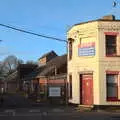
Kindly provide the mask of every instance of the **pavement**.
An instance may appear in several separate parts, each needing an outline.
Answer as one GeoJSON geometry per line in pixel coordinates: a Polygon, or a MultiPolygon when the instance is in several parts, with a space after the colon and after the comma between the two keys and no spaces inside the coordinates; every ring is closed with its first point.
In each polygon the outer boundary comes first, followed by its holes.
{"type": "Polygon", "coordinates": [[[4,97],[4,101],[0,108],[0,120],[27,120],[25,119],[32,120],[120,120],[120,112],[116,113],[117,112],[109,112],[101,111],[97,112],[95,111],[86,111],[88,112],[80,111],[76,110],[76,106],[68,105],[62,105],[44,104],[42,103],[37,105],[33,105],[33,103],[28,99],[18,94],[14,94],[12,95],[5,95],[4,97]]]}

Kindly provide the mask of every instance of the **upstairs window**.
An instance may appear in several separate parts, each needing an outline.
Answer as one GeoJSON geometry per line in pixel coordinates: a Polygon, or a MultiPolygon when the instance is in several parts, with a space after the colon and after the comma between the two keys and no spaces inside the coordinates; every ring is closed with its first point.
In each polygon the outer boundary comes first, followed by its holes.
{"type": "Polygon", "coordinates": [[[73,46],[73,40],[74,39],[70,38],[68,40],[69,46],[68,44],[69,48],[69,60],[73,59],[72,58],[73,52],[73,48],[72,50],[73,46]]]}
{"type": "Polygon", "coordinates": [[[70,40],[69,45],[69,60],[73,59],[72,58],[72,42],[70,40]]]}
{"type": "Polygon", "coordinates": [[[117,54],[117,43],[116,45],[117,41],[116,37],[117,39],[116,35],[106,35],[106,55],[109,56],[116,56],[117,54]]]}
{"type": "Polygon", "coordinates": [[[111,56],[109,57],[116,56],[114,57],[119,56],[120,56],[120,37],[118,32],[105,32],[105,42],[106,52],[106,56],[111,56]]]}

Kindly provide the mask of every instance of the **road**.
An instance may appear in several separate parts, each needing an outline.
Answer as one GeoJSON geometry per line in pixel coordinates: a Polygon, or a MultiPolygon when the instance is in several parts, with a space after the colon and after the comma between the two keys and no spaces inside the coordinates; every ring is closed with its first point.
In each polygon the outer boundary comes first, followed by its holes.
{"type": "Polygon", "coordinates": [[[59,111],[55,112],[56,111],[52,112],[54,111],[50,112],[45,112],[44,110],[44,112],[37,110],[39,109],[34,109],[34,110],[32,113],[30,109],[29,108],[28,112],[16,112],[13,110],[12,112],[12,109],[10,114],[10,110],[8,113],[7,111],[3,113],[0,114],[0,120],[22,120],[20,119],[25,120],[27,119],[32,120],[120,120],[120,114],[116,113],[107,113],[101,112],[103,113],[91,112],[76,112],[78,113],[70,112],[59,112],[61,111],[57,112],[59,111]],[[14,112],[16,113],[11,113],[13,112],[14,112]]]}
{"type": "Polygon", "coordinates": [[[8,94],[3,96],[3,100],[4,100],[2,105],[1,103],[1,107],[4,108],[9,108],[7,107],[11,108],[18,107],[16,108],[21,107],[31,107],[31,101],[26,98],[23,96],[17,93],[15,94],[8,94]]]}
{"type": "Polygon", "coordinates": [[[36,105],[34,106],[32,102],[24,97],[18,94],[14,94],[12,95],[8,95],[4,96],[4,100],[3,104],[0,108],[0,120],[27,120],[25,119],[32,120],[120,120],[120,113],[104,112],[105,111],[97,112],[89,112],[77,111],[75,106],[66,106],[60,105],[42,104],[36,105]]]}

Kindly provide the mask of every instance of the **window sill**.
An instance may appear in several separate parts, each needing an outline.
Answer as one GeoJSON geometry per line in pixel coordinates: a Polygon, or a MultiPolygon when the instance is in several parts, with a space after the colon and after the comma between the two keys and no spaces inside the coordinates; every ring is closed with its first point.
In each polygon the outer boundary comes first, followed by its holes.
{"type": "Polygon", "coordinates": [[[106,55],[106,57],[120,57],[120,55],[106,55]]]}
{"type": "Polygon", "coordinates": [[[120,103],[120,100],[117,98],[107,98],[107,101],[110,102],[118,102],[119,101],[120,103]]]}

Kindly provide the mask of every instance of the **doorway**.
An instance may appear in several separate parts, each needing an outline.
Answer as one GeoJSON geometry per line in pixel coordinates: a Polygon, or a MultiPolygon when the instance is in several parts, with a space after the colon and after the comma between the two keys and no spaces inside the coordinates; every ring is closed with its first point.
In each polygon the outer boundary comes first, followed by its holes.
{"type": "Polygon", "coordinates": [[[93,74],[80,74],[80,104],[85,105],[93,105],[93,74]]]}

